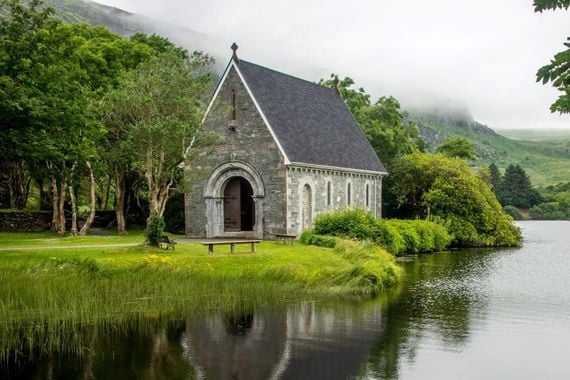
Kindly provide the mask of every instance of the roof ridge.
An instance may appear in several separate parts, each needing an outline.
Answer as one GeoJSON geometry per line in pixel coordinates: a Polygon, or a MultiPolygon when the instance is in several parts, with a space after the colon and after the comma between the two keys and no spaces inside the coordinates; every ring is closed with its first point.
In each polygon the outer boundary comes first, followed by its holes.
{"type": "Polygon", "coordinates": [[[296,80],[302,81],[326,90],[331,90],[336,92],[336,90],[332,88],[323,86],[318,83],[289,74],[273,69],[254,63],[246,60],[240,59],[239,63],[237,63],[238,67],[241,63],[244,63],[252,65],[261,68],[265,70],[271,71],[278,74],[289,77],[296,80]]]}

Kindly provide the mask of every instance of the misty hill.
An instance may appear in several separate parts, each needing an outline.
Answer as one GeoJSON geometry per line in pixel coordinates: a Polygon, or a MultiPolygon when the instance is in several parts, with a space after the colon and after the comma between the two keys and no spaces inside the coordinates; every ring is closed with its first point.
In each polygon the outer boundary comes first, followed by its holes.
{"type": "Polygon", "coordinates": [[[517,140],[506,137],[497,133],[487,126],[477,122],[468,114],[459,115],[458,113],[447,114],[440,112],[422,112],[414,111],[410,118],[416,120],[422,137],[432,151],[445,140],[446,136],[461,136],[471,141],[480,157],[475,160],[474,164],[479,167],[486,166],[494,161],[499,168],[504,169],[511,163],[518,163],[527,171],[535,185],[542,185],[555,184],[561,182],[567,182],[570,177],[570,139],[542,140],[531,141],[527,140],[517,140]]]}
{"type": "Polygon", "coordinates": [[[54,8],[57,17],[65,21],[75,23],[82,22],[93,25],[103,25],[118,34],[128,36],[138,32],[149,34],[158,34],[168,38],[174,43],[191,51],[200,49],[215,58],[218,71],[225,64],[228,56],[228,46],[215,38],[194,30],[136,14],[88,0],[46,0],[46,4],[54,8]]]}

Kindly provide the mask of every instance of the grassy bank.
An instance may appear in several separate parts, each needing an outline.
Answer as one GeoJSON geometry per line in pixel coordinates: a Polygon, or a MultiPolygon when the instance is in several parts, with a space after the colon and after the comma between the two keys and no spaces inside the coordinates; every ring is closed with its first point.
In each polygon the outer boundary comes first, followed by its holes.
{"type": "Polygon", "coordinates": [[[46,244],[53,236],[42,234],[19,234],[1,233],[0,247],[15,249],[0,251],[0,337],[4,353],[23,345],[34,346],[57,331],[72,331],[74,326],[105,321],[123,322],[133,319],[176,313],[185,314],[236,310],[264,305],[276,305],[300,299],[371,294],[394,284],[400,273],[392,257],[374,252],[368,256],[351,254],[352,250],[367,251],[362,246],[347,247],[342,251],[298,244],[291,246],[267,242],[260,243],[257,253],[249,253],[247,246],[237,246],[235,255],[229,254],[229,247],[218,248],[214,256],[207,255],[207,248],[199,244],[179,244],[175,252],[142,246],[116,247],[98,247],[61,249],[62,245],[78,245],[116,244],[143,240],[142,236],[69,238],[57,239],[46,244]]]}

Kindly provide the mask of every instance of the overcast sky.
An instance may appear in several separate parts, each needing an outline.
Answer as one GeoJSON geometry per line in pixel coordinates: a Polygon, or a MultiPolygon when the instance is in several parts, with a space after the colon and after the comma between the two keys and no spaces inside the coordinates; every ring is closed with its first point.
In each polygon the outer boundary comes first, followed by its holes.
{"type": "Polygon", "coordinates": [[[548,108],[559,93],[550,87],[535,83],[536,70],[562,49],[566,36],[570,35],[570,11],[534,13],[531,0],[411,0],[403,1],[371,0],[334,1],[328,0],[292,0],[276,2],[265,0],[243,1],[163,0],[97,0],[102,3],[187,27],[217,38],[227,44],[229,60],[231,42],[236,41],[240,47],[238,53],[244,59],[314,81],[332,72],[349,76],[375,96],[394,95],[405,105],[436,101],[463,104],[468,107],[475,119],[496,129],[513,128],[570,128],[570,116],[552,115],[548,108]]]}

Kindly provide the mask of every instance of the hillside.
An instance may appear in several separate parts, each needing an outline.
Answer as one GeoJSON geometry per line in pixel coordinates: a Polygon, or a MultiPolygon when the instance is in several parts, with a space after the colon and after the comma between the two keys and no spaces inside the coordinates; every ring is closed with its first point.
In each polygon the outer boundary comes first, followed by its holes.
{"type": "Polygon", "coordinates": [[[81,22],[93,25],[103,25],[122,36],[128,36],[138,32],[149,34],[159,34],[168,38],[178,45],[190,50],[199,50],[209,53],[216,61],[216,67],[219,71],[226,62],[228,54],[228,45],[215,38],[188,28],[136,14],[88,0],[46,0],[46,4],[54,8],[57,17],[65,21],[74,23],[81,22]]]}
{"type": "MultiPolygon", "coordinates": [[[[528,134],[518,134],[525,139],[516,140],[497,133],[490,128],[475,121],[468,117],[447,116],[443,114],[414,112],[411,117],[417,121],[421,135],[432,150],[444,141],[447,136],[461,136],[471,141],[480,156],[474,161],[474,165],[479,167],[486,166],[493,162],[501,169],[505,169],[509,164],[514,163],[520,164],[530,176],[533,184],[540,186],[570,181],[570,135],[566,138],[558,136],[543,139],[535,138],[531,141],[528,134]]],[[[532,136],[541,136],[538,131],[532,136]]],[[[511,132],[511,136],[516,136],[516,132],[511,132]]]]}

